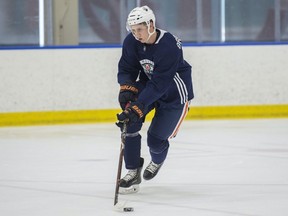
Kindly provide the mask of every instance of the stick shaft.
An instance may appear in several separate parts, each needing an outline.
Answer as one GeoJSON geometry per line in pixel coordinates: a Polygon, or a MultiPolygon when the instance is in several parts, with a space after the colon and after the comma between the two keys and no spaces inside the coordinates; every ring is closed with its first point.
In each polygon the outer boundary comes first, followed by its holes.
{"type": "Polygon", "coordinates": [[[123,130],[121,134],[121,140],[120,151],[118,165],[117,174],[116,183],[114,199],[114,204],[115,206],[118,202],[119,190],[119,185],[122,171],[122,167],[124,154],[125,141],[126,137],[127,127],[126,123],[124,122],[123,126],[123,130]]]}

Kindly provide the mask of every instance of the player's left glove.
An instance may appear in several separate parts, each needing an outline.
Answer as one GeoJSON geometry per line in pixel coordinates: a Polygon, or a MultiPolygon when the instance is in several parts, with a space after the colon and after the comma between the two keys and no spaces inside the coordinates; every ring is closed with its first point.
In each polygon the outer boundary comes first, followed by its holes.
{"type": "Polygon", "coordinates": [[[144,117],[144,105],[142,103],[136,102],[132,102],[129,106],[125,108],[125,109],[122,113],[118,114],[117,113],[117,118],[119,122],[123,122],[126,121],[130,123],[135,123],[140,119],[144,117]]]}

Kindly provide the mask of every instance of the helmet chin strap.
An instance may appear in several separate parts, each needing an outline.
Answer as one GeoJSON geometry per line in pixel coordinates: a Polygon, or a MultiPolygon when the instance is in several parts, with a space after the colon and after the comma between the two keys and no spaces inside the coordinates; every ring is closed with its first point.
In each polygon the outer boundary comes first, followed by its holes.
{"type": "MultiPolygon", "coordinates": [[[[151,33],[150,30],[150,22],[147,22],[147,26],[149,26],[148,30],[147,28],[148,36],[148,37],[144,43],[147,43],[151,37],[155,32],[156,30],[156,28],[153,22],[153,25],[154,29],[151,33]]],[[[139,41],[139,39],[135,36],[137,35],[131,34],[133,35],[135,39],[139,41]]],[[[131,28],[130,29],[131,31],[131,28]]]]}
{"type": "Polygon", "coordinates": [[[150,38],[155,32],[156,28],[154,22],[153,23],[154,30],[153,30],[151,34],[150,30],[150,26],[151,22],[150,21],[146,22],[147,24],[148,27],[149,25],[148,29],[148,33],[149,35],[146,41],[144,42],[147,43],[150,38]]]}
{"type": "MultiPolygon", "coordinates": [[[[154,29],[151,33],[148,28],[148,31],[147,29],[148,35],[148,37],[144,43],[147,43],[151,37],[155,32],[155,27],[154,29]]],[[[137,35],[131,34],[133,35],[135,39],[139,41],[139,39],[135,36],[137,35]]]]}
{"type": "Polygon", "coordinates": [[[147,43],[148,42],[150,38],[155,32],[155,26],[154,29],[152,32],[152,34],[149,30],[148,28],[148,33],[149,35],[146,41],[144,42],[147,43]]]}

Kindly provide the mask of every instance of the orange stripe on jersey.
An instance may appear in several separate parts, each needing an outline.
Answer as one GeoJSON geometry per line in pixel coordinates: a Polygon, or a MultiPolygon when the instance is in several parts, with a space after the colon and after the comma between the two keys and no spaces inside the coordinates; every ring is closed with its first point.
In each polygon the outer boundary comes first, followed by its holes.
{"type": "Polygon", "coordinates": [[[177,134],[181,124],[185,118],[188,112],[189,104],[188,100],[185,104],[185,106],[184,106],[182,114],[172,134],[169,138],[170,139],[174,138],[177,134]]]}

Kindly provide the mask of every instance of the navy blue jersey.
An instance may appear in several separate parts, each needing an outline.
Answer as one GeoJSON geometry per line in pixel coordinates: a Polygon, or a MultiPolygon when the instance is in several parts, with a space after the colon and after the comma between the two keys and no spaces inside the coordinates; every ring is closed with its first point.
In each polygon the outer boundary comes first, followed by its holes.
{"type": "Polygon", "coordinates": [[[157,101],[159,104],[168,108],[182,104],[190,100],[194,97],[193,93],[191,67],[183,58],[183,53],[181,43],[181,41],[170,33],[163,30],[157,29],[157,36],[155,44],[145,44],[135,39],[131,32],[126,38],[123,43],[122,54],[118,66],[118,82],[120,85],[128,82],[137,82],[141,89],[141,91],[138,97],[138,102],[143,103],[146,107],[157,101]]]}

